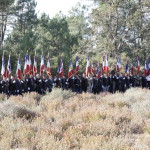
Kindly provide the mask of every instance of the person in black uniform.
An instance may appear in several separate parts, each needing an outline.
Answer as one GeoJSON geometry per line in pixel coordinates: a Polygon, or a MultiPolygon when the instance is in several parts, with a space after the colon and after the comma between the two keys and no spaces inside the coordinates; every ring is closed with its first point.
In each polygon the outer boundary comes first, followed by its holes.
{"type": "Polygon", "coordinates": [[[147,88],[150,89],[150,74],[146,77],[147,83],[147,88]]]}
{"type": "Polygon", "coordinates": [[[79,75],[78,74],[74,81],[75,88],[75,92],[79,94],[81,93],[81,76],[79,75]]]}
{"type": "Polygon", "coordinates": [[[67,90],[68,88],[68,83],[67,79],[65,75],[63,75],[63,77],[61,79],[61,86],[62,90],[67,90]]]}
{"type": "Polygon", "coordinates": [[[99,79],[98,77],[97,90],[97,94],[98,94],[103,91],[102,86],[102,77],[100,77],[99,79]]]}
{"type": "Polygon", "coordinates": [[[109,82],[109,91],[110,93],[114,93],[114,79],[112,74],[111,72],[108,78],[109,82]]]}
{"type": "Polygon", "coordinates": [[[98,85],[97,87],[98,83],[98,79],[97,81],[95,74],[93,77],[92,92],[93,94],[97,94],[97,89],[98,85]]]}
{"type": "Polygon", "coordinates": [[[35,83],[35,79],[34,79],[33,75],[30,75],[30,77],[26,79],[27,88],[28,92],[32,92],[35,91],[34,87],[35,83]]]}
{"type": "Polygon", "coordinates": [[[135,77],[135,87],[140,87],[141,85],[141,78],[138,73],[135,77]]]}
{"type": "Polygon", "coordinates": [[[16,80],[14,76],[12,75],[10,80],[9,83],[9,89],[10,95],[16,95],[16,80]]]}
{"type": "Polygon", "coordinates": [[[55,88],[61,88],[61,84],[60,80],[57,75],[54,77],[53,84],[55,88]]]}
{"type": "Polygon", "coordinates": [[[102,78],[102,84],[103,92],[108,92],[109,90],[109,79],[107,74],[105,72],[102,78]]]}
{"type": "Polygon", "coordinates": [[[115,80],[115,92],[120,91],[120,74],[118,72],[117,74],[114,80],[115,80]]]}
{"type": "Polygon", "coordinates": [[[2,94],[9,95],[9,82],[6,77],[3,77],[3,80],[1,82],[2,90],[2,94]]]}
{"type": "Polygon", "coordinates": [[[72,92],[75,92],[75,83],[74,83],[76,78],[75,77],[73,74],[72,77],[69,78],[68,81],[69,84],[68,87],[72,92]]]}
{"type": "Polygon", "coordinates": [[[27,85],[26,78],[25,75],[21,81],[22,93],[23,94],[27,92],[28,90],[27,89],[27,85]]]}
{"type": "Polygon", "coordinates": [[[20,79],[16,79],[16,85],[15,83],[16,87],[16,95],[22,95],[22,87],[21,80],[20,79]]]}
{"type": "Polygon", "coordinates": [[[42,94],[42,81],[39,74],[36,75],[35,86],[35,90],[38,94],[42,94]]]}
{"type": "Polygon", "coordinates": [[[47,89],[47,86],[46,88],[48,80],[47,79],[45,74],[43,74],[42,79],[42,84],[41,88],[42,94],[45,94],[47,89]]]}
{"type": "Polygon", "coordinates": [[[143,74],[141,78],[141,80],[142,88],[146,88],[147,86],[147,82],[145,74],[143,74]]]}
{"type": "Polygon", "coordinates": [[[124,74],[122,73],[121,77],[120,78],[120,90],[121,92],[125,92],[126,88],[126,78],[124,74]]]}
{"type": "Polygon", "coordinates": [[[129,89],[131,87],[129,86],[130,82],[129,84],[130,79],[129,75],[126,73],[125,75],[126,79],[125,83],[126,81],[126,89],[129,89]]]}
{"type": "Polygon", "coordinates": [[[135,81],[136,77],[132,74],[130,74],[130,78],[129,83],[130,87],[135,87],[135,81]]]}
{"type": "Polygon", "coordinates": [[[51,92],[53,87],[53,81],[52,76],[49,76],[48,81],[46,86],[47,90],[47,91],[51,92]]]}
{"type": "Polygon", "coordinates": [[[81,80],[81,88],[84,93],[88,92],[87,91],[88,83],[87,77],[86,79],[86,74],[84,72],[81,80]]]}

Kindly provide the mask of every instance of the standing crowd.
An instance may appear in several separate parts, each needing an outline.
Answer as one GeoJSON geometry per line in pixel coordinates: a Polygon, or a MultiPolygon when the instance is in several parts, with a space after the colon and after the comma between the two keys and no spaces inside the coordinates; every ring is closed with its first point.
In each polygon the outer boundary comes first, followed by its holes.
{"type": "Polygon", "coordinates": [[[87,92],[95,94],[98,94],[102,92],[108,92],[112,93],[119,92],[124,92],[128,89],[132,87],[139,87],[146,88],[150,89],[150,75],[146,76],[144,74],[140,76],[140,75],[132,75],[118,73],[116,74],[109,74],[104,73],[99,79],[95,76],[90,75],[87,78],[85,74],[81,75],[73,75],[69,78],[66,78],[65,74],[61,78],[57,75],[53,77],[52,76],[48,76],[44,74],[41,77],[38,73],[34,78],[33,74],[28,77],[24,77],[21,79],[16,79],[15,76],[11,76],[10,79],[3,77],[3,78],[0,82],[0,93],[10,96],[13,95],[23,95],[24,93],[31,92],[36,92],[39,94],[44,94],[47,92],[51,92],[53,88],[60,88],[63,90],[70,90],[77,93],[87,92]]]}

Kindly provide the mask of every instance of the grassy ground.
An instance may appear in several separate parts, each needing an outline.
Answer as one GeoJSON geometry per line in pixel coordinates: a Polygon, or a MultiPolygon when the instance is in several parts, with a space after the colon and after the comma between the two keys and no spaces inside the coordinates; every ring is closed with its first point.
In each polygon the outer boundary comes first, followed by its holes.
{"type": "Polygon", "coordinates": [[[22,97],[21,96],[15,97],[11,97],[7,100],[3,100],[1,95],[0,110],[0,150],[41,150],[150,150],[150,91],[146,89],[130,89],[124,94],[119,93],[113,94],[103,93],[99,95],[85,94],[77,95],[68,91],[62,91],[59,89],[54,89],[53,92],[42,97],[35,93],[27,94],[22,97]]]}

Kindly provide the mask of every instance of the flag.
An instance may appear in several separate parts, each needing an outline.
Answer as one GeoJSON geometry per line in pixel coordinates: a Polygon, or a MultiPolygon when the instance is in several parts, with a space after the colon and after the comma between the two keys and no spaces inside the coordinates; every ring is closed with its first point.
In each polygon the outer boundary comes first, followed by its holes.
{"type": "Polygon", "coordinates": [[[74,73],[72,62],[71,60],[69,66],[68,78],[70,78],[74,73]]]}
{"type": "Polygon", "coordinates": [[[91,74],[90,61],[90,57],[88,55],[87,59],[86,72],[86,76],[87,78],[90,72],[91,74]]]}
{"type": "Polygon", "coordinates": [[[43,54],[42,56],[41,54],[41,58],[40,71],[40,75],[42,75],[45,71],[44,58],[43,54]]]}
{"type": "Polygon", "coordinates": [[[103,63],[102,68],[102,72],[104,72],[105,68],[105,57],[103,55],[103,63]]]}
{"type": "Polygon", "coordinates": [[[35,77],[37,73],[37,56],[34,56],[34,60],[33,69],[33,73],[35,77]]]}
{"type": "Polygon", "coordinates": [[[95,71],[94,64],[93,62],[91,68],[91,72],[94,76],[95,75],[95,71]]]}
{"type": "Polygon", "coordinates": [[[139,73],[140,69],[140,64],[139,57],[137,57],[136,67],[137,75],[139,73]]]}
{"type": "Polygon", "coordinates": [[[148,65],[148,75],[150,75],[150,56],[148,59],[148,63],[147,61],[148,65]]]}
{"type": "Polygon", "coordinates": [[[33,71],[31,59],[31,56],[29,56],[29,75],[32,75],[33,71]]]}
{"type": "Polygon", "coordinates": [[[21,71],[21,66],[20,59],[18,59],[17,66],[16,74],[18,79],[21,79],[21,74],[22,76],[21,71]]]}
{"type": "Polygon", "coordinates": [[[24,75],[25,77],[28,73],[29,74],[30,67],[29,64],[29,55],[27,53],[25,56],[24,71],[24,75]]]}
{"type": "Polygon", "coordinates": [[[75,74],[78,74],[79,70],[79,59],[77,55],[76,59],[76,63],[75,74]]]}
{"type": "Polygon", "coordinates": [[[97,64],[96,75],[97,80],[99,77],[100,79],[101,71],[100,66],[100,62],[98,60],[97,64]]]}
{"type": "Polygon", "coordinates": [[[6,74],[6,78],[9,78],[9,76],[11,72],[11,65],[10,56],[9,54],[8,64],[7,65],[6,74]]]}
{"type": "Polygon", "coordinates": [[[117,57],[117,58],[116,71],[119,72],[120,72],[120,71],[122,67],[121,62],[121,58],[117,57]]]}
{"type": "Polygon", "coordinates": [[[107,74],[109,69],[108,66],[108,56],[106,55],[105,61],[105,65],[104,70],[107,74]]]}
{"type": "Polygon", "coordinates": [[[51,76],[51,68],[49,55],[47,59],[47,64],[46,71],[48,76],[51,76]]]}
{"type": "Polygon", "coordinates": [[[2,57],[2,64],[1,73],[2,77],[5,77],[5,67],[4,54],[2,57]]]}
{"type": "Polygon", "coordinates": [[[147,72],[149,72],[148,61],[145,61],[144,69],[144,73],[146,77],[149,73],[147,72]]]}
{"type": "Polygon", "coordinates": [[[64,74],[63,63],[63,62],[62,58],[60,58],[60,63],[58,68],[58,72],[61,78],[64,74]]]}
{"type": "Polygon", "coordinates": [[[132,59],[130,70],[130,72],[133,76],[134,72],[134,64],[132,59]]]}
{"type": "Polygon", "coordinates": [[[129,69],[128,60],[126,64],[126,68],[125,72],[128,73],[129,73],[129,69]]]}

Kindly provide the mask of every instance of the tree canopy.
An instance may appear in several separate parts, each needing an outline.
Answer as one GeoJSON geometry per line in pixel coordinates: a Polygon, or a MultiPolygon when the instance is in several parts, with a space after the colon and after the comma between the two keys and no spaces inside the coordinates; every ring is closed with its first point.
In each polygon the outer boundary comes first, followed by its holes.
{"type": "MultiPolygon", "coordinates": [[[[117,55],[121,55],[125,61],[126,56],[131,59],[139,55],[142,60],[146,59],[149,54],[150,40],[150,0],[93,0],[93,7],[84,6],[79,3],[70,10],[68,15],[66,16],[59,12],[55,17],[51,18],[45,13],[41,14],[38,18],[35,9],[36,11],[36,4],[35,0],[16,0],[15,2],[12,0],[0,0],[0,6],[1,14],[5,14],[5,20],[1,15],[1,31],[3,31],[1,37],[1,44],[4,39],[5,32],[6,30],[6,26],[11,23],[12,27],[12,31],[8,34],[5,42],[4,43],[3,48],[8,55],[11,51],[12,57],[17,58],[19,54],[23,58],[23,57],[27,51],[33,56],[36,50],[39,57],[43,52],[46,56],[49,52],[53,66],[57,66],[60,56],[64,57],[65,67],[71,59],[75,59],[76,55],[80,55],[80,62],[82,65],[85,64],[85,60],[82,59],[90,55],[93,60],[96,59],[100,60],[104,54],[108,54],[109,56],[113,58],[117,55]],[[8,16],[11,16],[13,18],[11,22],[7,21],[8,16]]],[[[112,58],[112,63],[114,60],[112,58]]],[[[14,68],[16,63],[14,63],[14,68]]]]}

